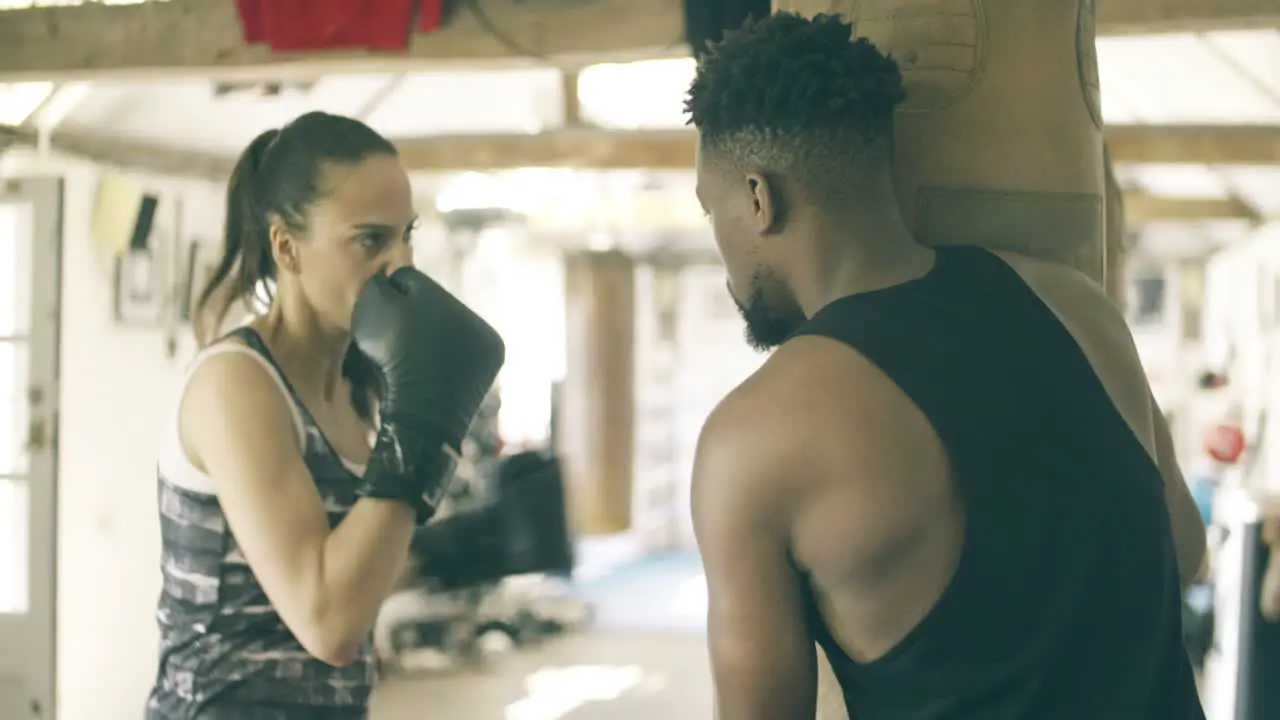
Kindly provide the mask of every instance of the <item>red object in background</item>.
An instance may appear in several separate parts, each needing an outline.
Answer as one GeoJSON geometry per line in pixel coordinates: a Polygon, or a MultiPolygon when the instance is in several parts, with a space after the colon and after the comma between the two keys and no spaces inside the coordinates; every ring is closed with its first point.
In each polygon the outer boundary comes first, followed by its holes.
{"type": "Polygon", "coordinates": [[[421,0],[419,12],[419,19],[418,30],[422,32],[430,32],[440,27],[443,21],[444,0],[421,0]]]}
{"type": "Polygon", "coordinates": [[[1216,461],[1227,464],[1233,464],[1237,462],[1245,450],[1246,444],[1243,431],[1239,426],[1227,424],[1220,424],[1210,429],[1206,434],[1204,442],[1204,448],[1207,454],[1216,461]]]}
{"type": "Polygon", "coordinates": [[[242,31],[245,42],[254,44],[268,41],[265,30],[265,3],[261,0],[237,0],[237,8],[242,27],[242,31]]]}
{"type": "Polygon", "coordinates": [[[347,27],[352,31],[351,35],[339,34],[339,39],[347,39],[352,46],[360,45],[379,50],[403,50],[407,48],[409,38],[412,32],[413,15],[418,0],[364,0],[355,4],[360,5],[363,9],[347,27]]]}
{"type": "Polygon", "coordinates": [[[236,0],[246,43],[266,42],[274,51],[286,51],[362,48],[384,50],[403,50],[407,46],[416,0],[236,0]]]}

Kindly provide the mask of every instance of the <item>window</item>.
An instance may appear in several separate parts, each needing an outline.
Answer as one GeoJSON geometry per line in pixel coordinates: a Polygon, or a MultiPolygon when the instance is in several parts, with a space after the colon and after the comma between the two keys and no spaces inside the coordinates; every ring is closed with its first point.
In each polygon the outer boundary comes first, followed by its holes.
{"type": "Polygon", "coordinates": [[[1144,325],[1157,324],[1163,320],[1166,306],[1166,280],[1162,272],[1148,272],[1136,274],[1130,286],[1129,294],[1130,322],[1135,325],[1144,325]]]}

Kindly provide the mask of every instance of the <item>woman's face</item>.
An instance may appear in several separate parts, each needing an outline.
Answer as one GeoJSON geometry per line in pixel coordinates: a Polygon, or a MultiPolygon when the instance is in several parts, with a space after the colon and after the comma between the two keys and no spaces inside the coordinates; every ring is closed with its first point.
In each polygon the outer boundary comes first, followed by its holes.
{"type": "Polygon", "coordinates": [[[376,273],[388,274],[413,262],[411,241],[416,219],[409,180],[398,159],[389,155],[375,155],[353,165],[328,164],[323,167],[319,185],[321,196],[309,209],[304,241],[292,244],[292,272],[309,304],[325,326],[347,330],[356,299],[367,280],[376,273]]]}

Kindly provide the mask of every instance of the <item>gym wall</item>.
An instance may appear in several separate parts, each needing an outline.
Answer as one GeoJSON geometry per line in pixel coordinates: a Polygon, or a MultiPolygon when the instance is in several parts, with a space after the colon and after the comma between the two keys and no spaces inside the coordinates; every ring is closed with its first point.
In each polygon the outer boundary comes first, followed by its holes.
{"type": "MultiPolygon", "coordinates": [[[[15,154],[4,157],[6,176],[62,174],[65,179],[60,349],[61,360],[58,471],[58,512],[57,703],[60,718],[131,719],[139,717],[155,671],[156,653],[155,603],[159,587],[159,534],[155,503],[155,448],[162,423],[173,402],[172,392],[195,348],[186,336],[169,358],[163,331],[120,327],[113,321],[112,265],[93,244],[90,228],[101,169],[85,163],[39,159],[15,154]]],[[[211,183],[138,176],[139,183],[160,195],[157,225],[172,225],[174,200],[180,197],[188,233],[215,239],[221,228],[222,188],[211,183]]]]}

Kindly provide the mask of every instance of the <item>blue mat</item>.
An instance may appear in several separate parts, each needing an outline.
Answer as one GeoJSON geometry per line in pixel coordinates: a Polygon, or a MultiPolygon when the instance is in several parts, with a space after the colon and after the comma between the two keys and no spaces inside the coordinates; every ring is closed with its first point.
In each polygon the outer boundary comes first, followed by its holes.
{"type": "Polygon", "coordinates": [[[705,584],[701,562],[695,551],[657,553],[625,565],[599,578],[576,585],[576,594],[593,603],[596,610],[596,626],[607,629],[642,629],[705,632],[705,584]]]}

